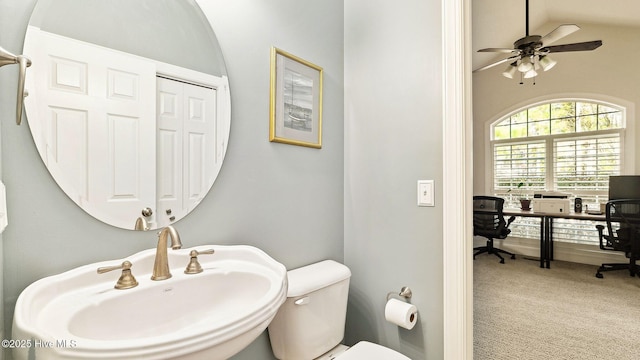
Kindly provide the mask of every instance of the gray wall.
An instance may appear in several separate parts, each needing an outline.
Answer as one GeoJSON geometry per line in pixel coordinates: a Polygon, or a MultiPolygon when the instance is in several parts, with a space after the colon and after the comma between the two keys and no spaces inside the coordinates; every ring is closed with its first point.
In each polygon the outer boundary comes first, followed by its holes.
{"type": "MultiPolygon", "coordinates": [[[[186,246],[209,243],[218,244],[248,244],[258,246],[290,269],[326,258],[344,261],[353,271],[346,340],[349,345],[365,338],[396,349],[414,359],[443,359],[442,278],[442,182],[441,8],[438,0],[407,0],[396,2],[353,0],[296,1],[292,0],[207,0],[200,4],[213,25],[224,54],[231,85],[232,107],[231,137],[224,165],[211,193],[193,213],[176,225],[186,246]],[[272,45],[324,67],[323,149],[319,150],[268,142],[269,50],[272,45]],[[407,285],[415,291],[412,301],[420,310],[420,323],[410,332],[383,321],[386,293],[407,285]],[[436,207],[424,208],[416,207],[416,180],[434,178],[436,186],[436,207]]],[[[26,125],[14,126],[16,68],[4,67],[0,71],[0,109],[3,180],[7,186],[10,224],[3,236],[5,324],[10,325],[17,294],[34,280],[94,261],[120,258],[155,245],[155,235],[116,229],[100,223],[75,206],[55,184],[41,162],[26,125]]],[[[20,54],[26,25],[35,0],[1,0],[0,45],[20,54]]],[[[266,334],[233,359],[273,359],[266,334]]]]}
{"type": "Polygon", "coordinates": [[[442,193],[442,93],[441,6],[439,1],[409,0],[398,2],[362,0],[345,1],[345,229],[345,262],[353,271],[347,324],[347,340],[352,343],[361,339],[373,340],[398,350],[413,359],[443,359],[443,318],[442,193]],[[384,308],[387,292],[398,292],[403,285],[411,287],[414,294],[412,301],[419,308],[419,322],[411,332],[384,321],[384,308]],[[435,179],[436,207],[416,207],[416,183],[418,179],[435,179]]]}
{"type": "Polygon", "coordinates": [[[136,1],[124,0],[94,1],[80,0],[39,0],[28,23],[45,31],[151,59],[218,76],[225,75],[223,60],[214,34],[206,18],[199,10],[195,0],[140,0],[136,1]]]}

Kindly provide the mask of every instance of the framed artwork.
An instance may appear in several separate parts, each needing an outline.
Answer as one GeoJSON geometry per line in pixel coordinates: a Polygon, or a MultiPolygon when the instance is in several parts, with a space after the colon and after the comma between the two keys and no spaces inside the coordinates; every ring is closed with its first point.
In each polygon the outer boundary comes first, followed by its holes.
{"type": "Polygon", "coordinates": [[[322,132],[322,102],[323,72],[322,68],[298,57],[274,47],[271,50],[270,97],[270,126],[269,135],[270,141],[315,148],[321,148],[322,132]]]}

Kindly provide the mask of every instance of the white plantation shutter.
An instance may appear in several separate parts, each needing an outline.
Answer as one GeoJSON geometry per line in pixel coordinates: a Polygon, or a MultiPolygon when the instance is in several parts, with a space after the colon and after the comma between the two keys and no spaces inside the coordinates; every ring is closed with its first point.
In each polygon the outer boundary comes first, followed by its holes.
{"type": "Polygon", "coordinates": [[[510,189],[515,189],[520,182],[526,183],[524,187],[520,191],[528,191],[536,189],[544,189],[545,185],[546,169],[546,149],[544,140],[512,144],[498,144],[494,145],[494,165],[493,169],[494,177],[494,188],[497,190],[507,191],[510,189]]]}
{"type": "Polygon", "coordinates": [[[621,163],[621,150],[620,135],[617,133],[595,137],[571,139],[558,139],[554,141],[554,188],[560,191],[576,193],[587,191],[607,191],[609,175],[620,175],[621,163]]]}

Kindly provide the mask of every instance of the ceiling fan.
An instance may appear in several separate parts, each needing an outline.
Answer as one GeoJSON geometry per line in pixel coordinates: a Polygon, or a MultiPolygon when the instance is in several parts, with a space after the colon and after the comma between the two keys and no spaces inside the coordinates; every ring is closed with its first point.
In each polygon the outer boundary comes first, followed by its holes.
{"type": "Polygon", "coordinates": [[[510,63],[506,70],[501,74],[508,78],[513,78],[517,71],[524,78],[531,78],[537,76],[537,70],[547,71],[555,65],[556,61],[551,59],[548,55],[552,53],[582,51],[590,51],[602,46],[602,40],[597,40],[585,42],[565,44],[550,46],[551,44],[580,29],[576,24],[564,24],[559,26],[545,36],[535,35],[529,35],[529,0],[526,0],[526,32],[525,37],[521,38],[514,42],[514,49],[502,48],[487,48],[478,50],[478,52],[491,52],[512,54],[510,56],[475,70],[474,72],[485,70],[504,63],[510,63]]]}

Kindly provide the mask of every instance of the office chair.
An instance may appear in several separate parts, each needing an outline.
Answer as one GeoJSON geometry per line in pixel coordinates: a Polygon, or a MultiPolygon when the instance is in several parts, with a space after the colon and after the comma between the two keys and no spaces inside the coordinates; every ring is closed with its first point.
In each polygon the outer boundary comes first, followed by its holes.
{"type": "Polygon", "coordinates": [[[612,200],[607,203],[605,212],[608,234],[604,234],[604,225],[596,225],[599,235],[600,249],[604,250],[624,252],[629,261],[628,263],[603,263],[598,269],[595,276],[598,278],[603,278],[602,272],[618,270],[628,270],[631,276],[640,275],[639,269],[636,266],[636,261],[640,256],[640,199],[626,199],[624,200],[612,200]]]}
{"type": "Polygon", "coordinates": [[[500,263],[504,263],[504,258],[499,254],[503,253],[511,256],[511,259],[515,259],[515,254],[506,251],[495,247],[493,243],[494,239],[505,239],[511,231],[508,227],[515,220],[515,216],[511,216],[506,222],[503,213],[504,199],[496,197],[486,196],[473,196],[474,213],[473,217],[474,235],[488,238],[486,246],[478,247],[474,248],[475,252],[473,258],[482,253],[494,254],[500,259],[500,263]]]}

